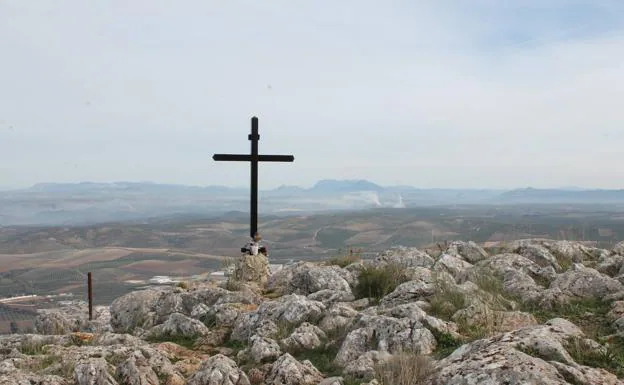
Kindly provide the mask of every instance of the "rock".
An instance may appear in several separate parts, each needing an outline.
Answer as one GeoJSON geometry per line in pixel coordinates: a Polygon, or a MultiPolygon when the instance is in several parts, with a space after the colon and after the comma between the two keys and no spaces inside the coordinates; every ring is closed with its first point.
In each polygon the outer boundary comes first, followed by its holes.
{"type": "Polygon", "coordinates": [[[321,385],[343,385],[343,381],[344,381],[342,377],[332,377],[324,379],[318,384],[321,385]]]}
{"type": "Polygon", "coordinates": [[[340,330],[346,330],[352,324],[359,313],[348,305],[341,303],[335,303],[330,306],[324,317],[319,324],[320,329],[327,333],[334,333],[340,330]]]}
{"type": "Polygon", "coordinates": [[[613,251],[614,252],[620,255],[624,256],[624,241],[621,241],[614,246],[613,251]]]}
{"type": "Polygon", "coordinates": [[[117,367],[115,376],[122,384],[131,385],[156,384],[160,383],[157,375],[149,364],[149,362],[141,355],[133,355],[117,367]]]}
{"type": "Polygon", "coordinates": [[[66,334],[80,330],[81,325],[80,321],[76,322],[67,318],[65,315],[57,311],[43,311],[35,318],[34,322],[35,330],[39,333],[53,335],[66,334]]]}
{"type": "Polygon", "coordinates": [[[74,370],[74,378],[77,385],[119,385],[111,374],[110,375],[108,364],[104,358],[91,358],[82,361],[77,364],[74,370]]]}
{"type": "Polygon", "coordinates": [[[111,316],[111,325],[114,331],[118,333],[133,333],[137,328],[146,329],[151,328],[154,324],[156,316],[154,308],[163,291],[154,289],[135,291],[118,298],[112,302],[110,310],[111,316]]]}
{"type": "Polygon", "coordinates": [[[255,363],[262,363],[272,361],[278,358],[282,353],[280,347],[275,340],[265,337],[253,336],[250,340],[250,347],[248,353],[255,363]]]}
{"type": "Polygon", "coordinates": [[[229,281],[242,282],[253,282],[262,285],[266,283],[270,273],[268,258],[260,253],[256,255],[243,254],[236,262],[232,276],[229,277],[229,281]]]}
{"type": "Polygon", "coordinates": [[[436,288],[433,276],[429,270],[428,274],[423,276],[419,279],[412,280],[401,284],[394,289],[391,293],[382,298],[381,303],[384,306],[396,305],[404,303],[414,302],[428,297],[434,294],[436,288]]]}
{"type": "Polygon", "coordinates": [[[272,275],[267,282],[267,289],[276,292],[283,294],[294,294],[307,295],[321,291],[326,290],[333,292],[341,292],[347,295],[351,294],[351,287],[349,283],[351,273],[337,266],[321,266],[308,262],[300,262],[289,266],[288,266],[272,275]]]}
{"type": "MultiPolygon", "coordinates": [[[[615,294],[624,290],[624,286],[619,281],[602,274],[595,270],[576,263],[571,270],[557,276],[548,289],[544,294],[545,298],[550,298],[559,303],[563,303],[573,298],[594,299],[603,299],[609,295],[615,294]],[[549,296],[549,292],[555,292],[555,295],[549,296]]],[[[548,305],[549,300],[543,300],[542,305],[548,305]]]]}
{"type": "Polygon", "coordinates": [[[327,340],[326,334],[318,327],[307,323],[303,323],[298,327],[286,338],[281,341],[282,346],[286,349],[291,352],[295,351],[310,350],[316,349],[323,346],[323,341],[327,340]]]}
{"type": "Polygon", "coordinates": [[[166,336],[196,337],[200,336],[204,336],[209,333],[209,329],[201,322],[179,313],[172,313],[165,322],[150,329],[149,333],[150,337],[156,338],[166,336]]]}
{"type": "Polygon", "coordinates": [[[556,257],[545,247],[541,245],[537,244],[529,244],[518,247],[514,252],[517,254],[521,255],[534,262],[539,266],[544,267],[551,266],[558,271],[562,270],[556,257]]]}
{"type": "Polygon", "coordinates": [[[306,360],[300,363],[294,357],[287,353],[284,353],[273,365],[265,380],[265,384],[270,385],[316,385],[323,380],[323,375],[312,365],[310,361],[306,360]]]}
{"type": "Polygon", "coordinates": [[[624,256],[616,254],[604,254],[599,258],[596,270],[605,275],[612,277],[616,277],[624,273],[624,256]]]}
{"type": "Polygon", "coordinates": [[[582,262],[587,259],[596,259],[599,255],[594,254],[593,251],[599,249],[593,249],[586,246],[580,242],[578,242],[563,240],[565,241],[559,241],[545,242],[545,246],[561,261],[582,262]]]}
{"type": "Polygon", "coordinates": [[[485,306],[479,306],[474,304],[458,311],[452,316],[453,321],[464,324],[469,328],[481,329],[485,333],[489,335],[495,334],[501,332],[506,332],[532,325],[536,325],[537,321],[534,316],[528,313],[517,311],[506,311],[492,310],[485,306]]]}
{"type": "Polygon", "coordinates": [[[455,279],[463,273],[473,266],[473,265],[465,261],[459,256],[454,256],[447,254],[442,254],[435,263],[432,269],[437,272],[447,272],[455,279]]]}
{"type": "Polygon", "coordinates": [[[417,267],[431,268],[435,262],[433,258],[423,251],[416,248],[398,247],[394,247],[381,253],[376,257],[374,258],[373,263],[377,266],[389,264],[397,265],[404,268],[417,267]]]}
{"type": "MultiPolygon", "coordinates": [[[[561,367],[552,363],[557,362],[584,370],[587,369],[576,364],[564,346],[570,338],[584,338],[582,331],[572,323],[563,319],[552,319],[544,325],[536,325],[523,328],[486,339],[478,340],[464,345],[436,364],[439,370],[428,383],[433,384],[499,384],[501,379],[506,379],[506,383],[511,385],[530,384],[568,384],[566,375],[560,371],[561,367]]],[[[594,378],[600,378],[606,383],[616,383],[612,374],[602,371],[600,377],[594,372],[594,378]]]]}
{"type": "Polygon", "coordinates": [[[36,333],[52,335],[55,334],[66,334],[79,331],[86,332],[102,332],[111,331],[110,322],[110,312],[107,306],[95,306],[93,309],[93,320],[88,320],[88,304],[83,301],[75,301],[61,306],[55,309],[40,309],[39,314],[35,319],[34,324],[36,333]]]}
{"type": "Polygon", "coordinates": [[[250,381],[244,372],[238,368],[235,362],[231,359],[221,354],[217,354],[202,362],[199,371],[189,378],[188,385],[250,385],[250,381]]]}
{"type": "Polygon", "coordinates": [[[444,254],[459,257],[472,264],[476,263],[489,257],[488,253],[481,247],[472,241],[467,242],[461,241],[452,241],[444,252],[444,254]]]}
{"type": "Polygon", "coordinates": [[[389,353],[376,351],[368,351],[349,362],[348,362],[344,368],[344,374],[357,378],[364,379],[372,379],[375,374],[375,367],[379,364],[390,359],[392,357],[389,353]]]}
{"type": "Polygon", "coordinates": [[[344,291],[340,291],[329,289],[324,289],[313,293],[307,296],[308,299],[321,302],[327,306],[337,302],[350,302],[355,300],[355,296],[350,292],[344,291]]]}
{"type": "Polygon", "coordinates": [[[256,311],[243,314],[237,319],[234,325],[231,337],[234,340],[245,341],[258,331],[258,330],[265,321],[272,321],[274,327],[277,324],[282,323],[293,326],[297,326],[304,322],[316,323],[321,319],[326,308],[321,302],[316,301],[312,301],[301,295],[292,294],[280,297],[276,300],[263,302],[256,311]]]}
{"type": "Polygon", "coordinates": [[[413,322],[406,318],[400,319],[384,316],[362,316],[354,326],[355,330],[351,331],[344,340],[335,359],[335,363],[343,367],[366,352],[374,350],[395,354],[399,352],[409,351],[418,354],[429,354],[436,349],[436,341],[432,333],[419,322],[413,322]]]}
{"type": "Polygon", "coordinates": [[[0,374],[0,385],[30,385],[34,384],[41,385],[70,385],[70,382],[63,378],[59,376],[53,375],[35,375],[31,373],[26,373],[19,371],[6,375],[0,374]]]}
{"type": "Polygon", "coordinates": [[[308,294],[315,293],[322,290],[331,290],[341,292],[351,293],[351,289],[349,284],[338,271],[342,269],[337,266],[317,266],[309,269],[304,270],[299,273],[294,275],[290,283],[290,291],[288,292],[299,294],[308,294]]]}

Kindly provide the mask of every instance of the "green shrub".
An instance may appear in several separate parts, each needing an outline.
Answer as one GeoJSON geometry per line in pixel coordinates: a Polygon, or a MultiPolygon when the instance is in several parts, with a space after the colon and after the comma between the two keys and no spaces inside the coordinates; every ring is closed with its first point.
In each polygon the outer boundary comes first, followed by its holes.
{"type": "Polygon", "coordinates": [[[467,305],[466,295],[447,282],[442,280],[436,280],[436,289],[434,294],[430,297],[429,302],[430,306],[429,313],[441,319],[449,321],[455,312],[466,307],[467,305]]]}
{"type": "Polygon", "coordinates": [[[392,292],[399,285],[407,281],[406,277],[401,266],[393,264],[389,264],[381,267],[376,267],[368,266],[364,267],[359,276],[357,285],[355,289],[355,294],[357,298],[372,298],[374,302],[377,302],[386,295],[392,292]]]}
{"type": "Polygon", "coordinates": [[[412,353],[403,353],[394,355],[388,360],[380,363],[375,366],[375,377],[380,385],[416,385],[423,384],[435,371],[435,367],[432,358],[412,353]]]}

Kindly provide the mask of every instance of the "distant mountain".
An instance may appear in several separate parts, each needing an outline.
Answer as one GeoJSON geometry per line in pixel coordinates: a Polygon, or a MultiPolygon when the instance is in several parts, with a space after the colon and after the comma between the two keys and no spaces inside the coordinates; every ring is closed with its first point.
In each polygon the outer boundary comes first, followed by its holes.
{"type": "Polygon", "coordinates": [[[384,191],[384,188],[372,182],[365,180],[320,180],[311,188],[307,191],[318,193],[318,192],[327,193],[337,193],[335,192],[344,193],[350,192],[371,191],[379,192],[384,191]]]}
{"type": "Polygon", "coordinates": [[[517,189],[505,192],[499,195],[498,200],[509,203],[624,203],[624,190],[573,190],[545,189],[526,188],[522,189],[517,189]]]}

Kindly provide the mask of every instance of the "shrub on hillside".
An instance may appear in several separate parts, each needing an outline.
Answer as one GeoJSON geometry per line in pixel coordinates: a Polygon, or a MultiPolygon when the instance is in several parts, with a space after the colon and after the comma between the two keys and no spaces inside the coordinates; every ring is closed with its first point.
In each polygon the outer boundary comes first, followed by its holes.
{"type": "Polygon", "coordinates": [[[357,285],[355,289],[355,294],[357,298],[371,298],[377,302],[386,295],[392,292],[399,285],[407,281],[406,277],[401,266],[393,264],[389,264],[381,267],[366,266],[360,273],[357,285]]]}
{"type": "Polygon", "coordinates": [[[334,257],[330,259],[326,262],[326,265],[334,265],[343,268],[353,263],[361,261],[361,256],[358,250],[354,251],[349,249],[349,253],[344,255],[334,257]]]}
{"type": "Polygon", "coordinates": [[[382,362],[375,366],[375,377],[380,385],[416,385],[421,384],[431,376],[435,371],[435,367],[433,361],[430,357],[420,355],[412,353],[402,353],[391,357],[388,361],[382,362]]]}

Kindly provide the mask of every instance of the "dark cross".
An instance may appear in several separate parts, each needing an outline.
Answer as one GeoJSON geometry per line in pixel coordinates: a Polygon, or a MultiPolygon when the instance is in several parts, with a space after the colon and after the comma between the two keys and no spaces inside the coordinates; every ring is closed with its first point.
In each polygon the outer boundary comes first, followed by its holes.
{"type": "Polygon", "coordinates": [[[251,182],[250,217],[250,235],[252,239],[257,231],[258,217],[258,162],[294,162],[294,155],[258,155],[258,142],[260,138],[258,131],[258,117],[252,117],[251,122],[251,134],[247,137],[251,142],[251,155],[237,154],[213,154],[213,160],[218,161],[242,161],[251,163],[251,182]]]}

